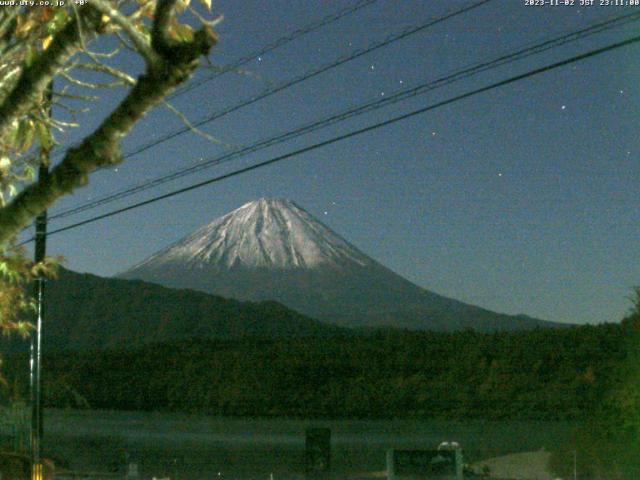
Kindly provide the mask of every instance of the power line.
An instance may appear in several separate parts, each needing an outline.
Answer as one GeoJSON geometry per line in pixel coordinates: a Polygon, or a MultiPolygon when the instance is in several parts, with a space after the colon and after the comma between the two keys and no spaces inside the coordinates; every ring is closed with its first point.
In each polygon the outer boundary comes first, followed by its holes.
{"type": "Polygon", "coordinates": [[[186,126],[168,133],[158,139],[141,146],[123,156],[124,159],[134,156],[167,141],[201,126],[277,93],[314,77],[376,50],[391,44],[443,22],[477,8],[494,0],[481,0],[468,6],[461,8],[439,17],[431,19],[420,25],[406,28],[399,33],[391,35],[384,39],[373,44],[366,48],[357,50],[330,63],[268,89],[261,93],[253,96],[234,105],[213,113],[203,119],[193,123],[191,127],[186,126]]]}
{"type": "MultiPolygon", "coordinates": [[[[232,63],[221,67],[219,71],[203,79],[192,82],[168,96],[167,101],[188,92],[226,73],[237,70],[244,65],[259,57],[285,45],[305,35],[321,28],[377,2],[379,0],[362,0],[353,6],[347,7],[333,14],[327,16],[317,21],[311,23],[284,36],[279,38],[260,49],[246,55],[236,60],[232,63]]],[[[60,150],[56,156],[58,159],[62,153],[60,150]]]]}
{"type": "Polygon", "coordinates": [[[640,19],[640,11],[612,18],[573,32],[536,44],[521,49],[513,53],[507,54],[494,59],[467,67],[430,82],[397,91],[384,98],[371,101],[356,107],[352,107],[331,116],[243,147],[232,152],[226,153],[189,167],[178,169],[172,172],[121,190],[84,204],[70,208],[50,217],[51,220],[71,216],[161,185],[174,180],[246,155],[345,120],[436,89],[498,67],[587,37],[640,19]]]}
{"type": "MultiPolygon", "coordinates": [[[[222,175],[140,202],[51,231],[48,236],[66,231],[106,218],[116,215],[211,184],[276,163],[365,133],[379,129],[390,125],[482,93],[502,87],[546,72],[629,45],[640,42],[640,35],[603,47],[542,67],[509,78],[453,97],[387,120],[317,143],[226,174],[222,175]]],[[[21,245],[31,242],[32,238],[21,243],[21,245]]]]}
{"type": "Polygon", "coordinates": [[[246,55],[227,65],[222,66],[218,72],[200,80],[192,82],[170,95],[167,99],[171,99],[188,92],[226,73],[237,70],[244,65],[266,54],[295,40],[300,37],[319,29],[336,21],[344,17],[354,13],[376,2],[378,0],[363,0],[334,14],[326,16],[318,21],[312,23],[276,40],[260,49],[246,55]]]}

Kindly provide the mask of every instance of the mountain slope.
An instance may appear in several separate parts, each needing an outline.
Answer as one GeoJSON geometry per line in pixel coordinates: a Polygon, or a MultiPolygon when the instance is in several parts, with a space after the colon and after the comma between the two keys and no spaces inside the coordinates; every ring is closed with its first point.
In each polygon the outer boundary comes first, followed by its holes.
{"type": "Polygon", "coordinates": [[[314,318],[351,327],[391,326],[414,329],[452,330],[471,328],[483,331],[520,329],[557,325],[523,316],[503,315],[435,294],[408,281],[367,256],[293,202],[273,199],[262,199],[247,204],[201,228],[178,242],[157,253],[120,275],[121,278],[140,279],[172,287],[193,289],[242,300],[275,300],[314,318]]]}
{"type": "Polygon", "coordinates": [[[188,339],[222,338],[229,339],[250,336],[261,336],[271,338],[305,336],[320,336],[342,333],[341,329],[312,320],[273,301],[258,303],[241,302],[188,290],[176,290],[145,282],[106,278],[88,274],[80,274],[62,268],[59,279],[48,282],[46,300],[46,323],[44,327],[44,342],[48,349],[94,349],[135,347],[147,344],[188,339]]]}

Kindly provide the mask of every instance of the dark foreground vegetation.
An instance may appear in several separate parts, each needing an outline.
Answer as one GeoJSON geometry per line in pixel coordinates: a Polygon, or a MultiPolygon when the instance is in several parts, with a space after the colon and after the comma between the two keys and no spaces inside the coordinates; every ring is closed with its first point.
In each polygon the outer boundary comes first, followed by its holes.
{"type": "MultiPolygon", "coordinates": [[[[487,334],[470,331],[444,333],[389,330],[357,335],[338,332],[332,336],[289,338],[248,337],[231,339],[191,340],[108,350],[44,353],[45,405],[51,407],[187,412],[226,416],[325,418],[416,418],[510,420],[574,420],[578,426],[574,441],[557,450],[552,459],[555,471],[562,476],[572,475],[574,451],[578,451],[580,478],[640,479],[639,439],[640,423],[640,293],[633,311],[622,323],[487,334]]],[[[24,398],[28,360],[26,354],[14,354],[5,358],[5,374],[9,395],[24,398]]]]}
{"type": "MultiPolygon", "coordinates": [[[[419,417],[424,418],[555,419],[587,419],[613,385],[614,373],[625,357],[625,327],[612,324],[561,329],[543,329],[525,332],[485,334],[472,332],[446,333],[386,331],[364,336],[344,336],[271,340],[263,339],[189,341],[120,350],[44,354],[46,405],[53,407],[86,407],[104,409],[182,411],[231,416],[269,416],[351,418],[419,417]]],[[[7,365],[13,368],[26,365],[26,357],[8,359],[7,365]]]]}

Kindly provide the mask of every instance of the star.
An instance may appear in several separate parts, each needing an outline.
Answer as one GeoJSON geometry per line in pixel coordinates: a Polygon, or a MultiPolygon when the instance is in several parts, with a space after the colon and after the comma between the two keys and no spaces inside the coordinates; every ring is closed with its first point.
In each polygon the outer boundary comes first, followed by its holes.
{"type": "Polygon", "coordinates": [[[503,175],[503,173],[502,172],[498,172],[498,177],[502,177],[503,175]]]}
{"type": "Polygon", "coordinates": [[[399,83],[402,84],[404,83],[403,80],[399,80],[399,83]]]}
{"type": "Polygon", "coordinates": [[[624,94],[624,90],[619,90],[619,92],[620,94],[624,94]]]}
{"type": "Polygon", "coordinates": [[[376,69],[375,68],[375,65],[371,65],[370,68],[372,70],[376,69]]]}
{"type": "Polygon", "coordinates": [[[431,135],[435,137],[437,134],[437,132],[433,131],[432,130],[431,135]]]}
{"type": "Polygon", "coordinates": [[[566,105],[562,105],[561,108],[563,110],[567,109],[566,108],[566,105]]]}
{"type": "Polygon", "coordinates": [[[328,215],[328,211],[324,211],[324,215],[328,215]]]}
{"type": "Polygon", "coordinates": [[[258,61],[261,62],[262,61],[262,57],[258,57],[258,61]]]}
{"type": "Polygon", "coordinates": [[[383,92],[381,92],[380,95],[383,96],[386,94],[383,92]]]}

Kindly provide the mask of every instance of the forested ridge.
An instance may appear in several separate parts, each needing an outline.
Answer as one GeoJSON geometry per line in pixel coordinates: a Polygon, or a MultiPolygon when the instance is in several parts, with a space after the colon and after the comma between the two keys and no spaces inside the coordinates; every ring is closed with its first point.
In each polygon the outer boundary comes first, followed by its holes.
{"type": "MultiPolygon", "coordinates": [[[[44,355],[46,405],[52,407],[84,407],[106,409],[181,411],[230,416],[265,416],[351,418],[417,417],[421,418],[558,419],[585,419],[616,384],[618,371],[627,354],[624,341],[628,328],[623,324],[604,325],[490,334],[465,331],[454,333],[416,332],[388,330],[357,336],[310,337],[281,339],[253,338],[230,340],[182,341],[126,350],[57,353],[44,355]]],[[[8,383],[15,385],[20,365],[27,365],[26,356],[17,355],[6,360],[8,383]]]]}

